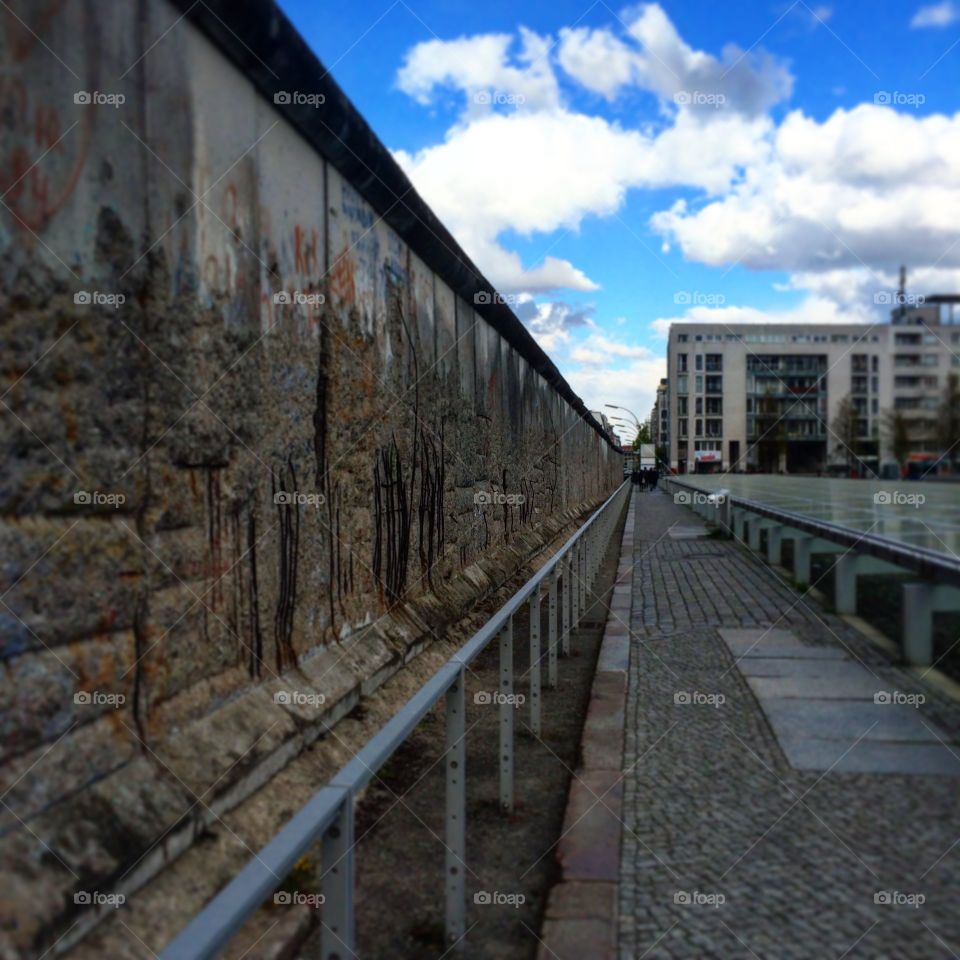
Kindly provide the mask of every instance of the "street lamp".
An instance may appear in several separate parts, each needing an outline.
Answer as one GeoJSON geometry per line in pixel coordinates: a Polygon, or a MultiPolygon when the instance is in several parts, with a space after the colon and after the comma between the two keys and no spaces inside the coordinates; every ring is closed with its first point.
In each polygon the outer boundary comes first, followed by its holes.
{"type": "Polygon", "coordinates": [[[628,413],[633,419],[639,432],[641,422],[634,412],[628,408],[621,406],[607,403],[605,406],[611,409],[617,409],[628,413]]]}

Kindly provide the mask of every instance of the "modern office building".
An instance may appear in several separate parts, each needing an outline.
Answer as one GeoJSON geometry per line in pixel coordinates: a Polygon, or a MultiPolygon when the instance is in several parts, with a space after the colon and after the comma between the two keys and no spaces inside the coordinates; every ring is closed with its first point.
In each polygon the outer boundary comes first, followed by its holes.
{"type": "Polygon", "coordinates": [[[669,448],[669,391],[667,378],[661,378],[657,388],[655,402],[650,415],[650,426],[651,440],[656,447],[658,451],[663,448],[669,448]]]}
{"type": "Polygon", "coordinates": [[[949,377],[960,375],[960,311],[954,316],[960,295],[928,296],[920,305],[907,306],[902,291],[889,323],[837,325],[679,323],[671,325],[668,347],[668,386],[666,397],[671,468],[681,473],[721,471],[865,473],[896,470],[897,454],[914,472],[929,469],[944,453],[939,415],[949,377]],[[892,440],[897,426],[900,441],[892,440]]]}

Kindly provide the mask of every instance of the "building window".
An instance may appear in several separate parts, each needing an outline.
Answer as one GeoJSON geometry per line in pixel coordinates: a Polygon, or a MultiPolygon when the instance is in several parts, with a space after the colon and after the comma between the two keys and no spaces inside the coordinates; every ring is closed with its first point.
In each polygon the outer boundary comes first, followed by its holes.
{"type": "Polygon", "coordinates": [[[677,360],[677,369],[679,373],[683,373],[687,371],[688,367],[688,355],[685,353],[679,353],[677,360]]]}
{"type": "Polygon", "coordinates": [[[702,415],[703,411],[703,401],[702,397],[696,397],[695,402],[695,411],[697,415],[702,415]]]}
{"type": "Polygon", "coordinates": [[[695,419],[695,436],[700,437],[703,435],[703,428],[702,423],[704,422],[700,419],[695,419]]]}
{"type": "Polygon", "coordinates": [[[699,394],[703,392],[703,379],[702,375],[696,375],[695,380],[695,392],[699,394]]]}
{"type": "Polygon", "coordinates": [[[677,376],[677,393],[680,395],[684,395],[688,393],[688,379],[686,375],[677,376]]]}
{"type": "Polygon", "coordinates": [[[695,369],[698,371],[702,371],[703,367],[703,355],[698,353],[695,357],[695,369]]]}

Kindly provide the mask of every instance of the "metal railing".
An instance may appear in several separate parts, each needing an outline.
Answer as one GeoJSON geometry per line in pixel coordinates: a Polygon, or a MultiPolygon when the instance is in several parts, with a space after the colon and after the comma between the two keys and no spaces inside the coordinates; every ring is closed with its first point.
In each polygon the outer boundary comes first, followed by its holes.
{"type": "Polygon", "coordinates": [[[730,495],[728,491],[709,490],[670,476],[666,479],[667,490],[684,489],[703,496],[703,500],[689,504],[706,515],[719,514],[719,521],[731,535],[735,534],[734,511],[740,511],[756,515],[787,527],[906,569],[922,577],[960,587],[960,558],[924,547],[914,546],[872,533],[743,498],[730,495]],[[723,494],[723,502],[710,501],[719,493],[723,494]]]}
{"type": "Polygon", "coordinates": [[[811,559],[814,554],[831,553],[837,556],[830,570],[833,578],[833,605],[838,615],[858,613],[857,577],[891,573],[912,575],[909,582],[901,582],[901,619],[900,640],[903,656],[912,666],[935,666],[934,613],[960,612],[960,558],[923,547],[908,544],[879,535],[732,495],[726,490],[709,491],[671,476],[663,484],[672,493],[684,492],[687,505],[757,553],[761,550],[761,531],[766,531],[766,561],[780,567],[783,540],[793,541],[793,578],[796,583],[811,586],[811,559]]]}
{"type": "Polygon", "coordinates": [[[315,842],[321,841],[323,911],[320,947],[324,960],[341,960],[355,950],[354,883],[354,808],[357,796],[439,700],[445,698],[446,724],[445,887],[445,927],[448,943],[461,943],[466,932],[465,841],[466,834],[465,731],[465,683],[467,666],[497,637],[499,642],[500,671],[499,706],[499,793],[501,810],[512,812],[514,792],[513,617],[526,606],[529,610],[529,688],[530,726],[537,736],[541,730],[541,604],[548,603],[547,685],[557,687],[559,654],[569,654],[571,632],[578,626],[587,607],[587,593],[596,579],[618,521],[629,498],[630,484],[626,480],[567,541],[561,549],[466,642],[325,786],[320,789],[164,949],[159,960],[205,960],[216,956],[315,842]]]}

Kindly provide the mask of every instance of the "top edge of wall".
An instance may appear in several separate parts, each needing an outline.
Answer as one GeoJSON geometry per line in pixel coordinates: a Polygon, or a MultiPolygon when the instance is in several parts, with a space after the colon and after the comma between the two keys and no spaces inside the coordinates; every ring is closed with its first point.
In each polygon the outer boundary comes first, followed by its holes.
{"type": "Polygon", "coordinates": [[[620,453],[554,364],[511,309],[503,302],[475,303],[474,295],[484,293],[489,297],[495,290],[414,188],[397,162],[273,0],[247,0],[242,5],[223,0],[170,0],[273,104],[275,92],[302,90],[325,96],[322,119],[311,105],[274,104],[275,109],[360,192],[376,211],[427,265],[474,308],[522,356],[613,449],[620,453]]]}

